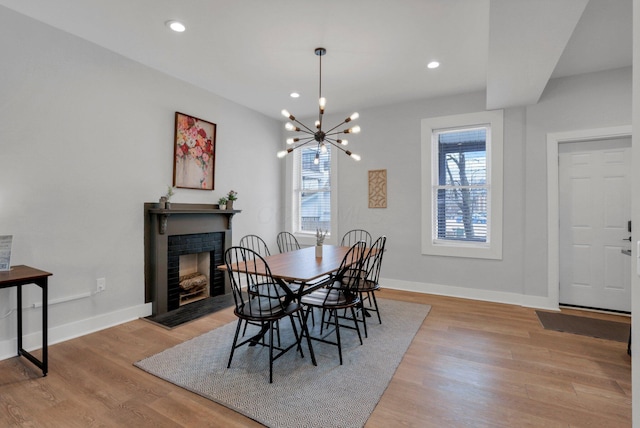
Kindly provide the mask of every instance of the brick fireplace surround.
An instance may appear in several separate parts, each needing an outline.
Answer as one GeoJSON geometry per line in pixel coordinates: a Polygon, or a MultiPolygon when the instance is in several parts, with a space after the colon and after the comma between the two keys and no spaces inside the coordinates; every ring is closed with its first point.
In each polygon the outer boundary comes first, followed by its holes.
{"type": "Polygon", "coordinates": [[[158,316],[179,308],[180,304],[179,289],[179,259],[180,255],[208,252],[210,256],[210,297],[230,293],[228,278],[215,268],[224,263],[223,254],[232,244],[232,217],[240,210],[219,210],[217,205],[199,204],[172,204],[171,209],[159,209],[157,203],[144,203],[145,226],[144,235],[145,261],[145,303],[152,302],[152,316],[158,316]]]}

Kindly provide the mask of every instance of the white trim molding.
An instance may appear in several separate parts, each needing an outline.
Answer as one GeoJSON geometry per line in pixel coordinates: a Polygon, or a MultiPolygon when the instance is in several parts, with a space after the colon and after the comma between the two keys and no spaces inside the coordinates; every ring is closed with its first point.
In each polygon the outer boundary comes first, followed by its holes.
{"type": "Polygon", "coordinates": [[[513,293],[463,287],[437,284],[416,282],[385,278],[381,278],[379,282],[383,288],[437,295],[475,300],[515,305],[540,309],[552,310],[557,309],[557,305],[553,305],[549,298],[541,296],[530,296],[517,293],[513,293]]]}

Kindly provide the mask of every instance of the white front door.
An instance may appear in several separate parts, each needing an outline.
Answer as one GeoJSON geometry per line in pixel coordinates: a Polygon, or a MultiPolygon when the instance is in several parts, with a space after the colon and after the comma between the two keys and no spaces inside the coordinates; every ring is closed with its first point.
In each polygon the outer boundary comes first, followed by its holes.
{"type": "Polygon", "coordinates": [[[630,168],[631,163],[631,138],[569,143],[562,143],[559,147],[559,230],[560,304],[631,312],[630,274],[631,270],[631,257],[621,252],[630,248],[628,225],[631,214],[630,168]]]}

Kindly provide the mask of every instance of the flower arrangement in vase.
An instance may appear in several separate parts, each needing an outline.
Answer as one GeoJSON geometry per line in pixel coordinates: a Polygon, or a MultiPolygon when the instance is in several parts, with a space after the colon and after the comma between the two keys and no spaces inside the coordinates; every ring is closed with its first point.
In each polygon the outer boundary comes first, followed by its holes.
{"type": "Polygon", "coordinates": [[[328,230],[322,231],[321,229],[317,229],[316,232],[316,246],[315,248],[316,258],[320,257],[321,259],[322,255],[322,249],[324,240],[327,234],[328,234],[328,230]]]}
{"type": "Polygon", "coordinates": [[[226,196],[227,202],[227,209],[232,210],[233,208],[233,202],[238,199],[237,198],[238,193],[236,191],[232,190],[230,190],[226,196]]]}
{"type": "Polygon", "coordinates": [[[159,202],[159,208],[162,209],[170,209],[171,207],[170,200],[171,198],[174,194],[174,189],[172,186],[168,186],[168,189],[165,195],[161,196],[159,202]]]}

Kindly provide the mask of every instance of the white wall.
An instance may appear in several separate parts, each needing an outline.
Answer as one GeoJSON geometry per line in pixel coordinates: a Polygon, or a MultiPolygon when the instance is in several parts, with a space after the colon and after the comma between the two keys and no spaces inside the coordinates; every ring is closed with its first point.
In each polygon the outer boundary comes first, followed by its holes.
{"type": "MultiPolygon", "coordinates": [[[[143,202],[157,201],[172,181],[174,116],[176,110],[217,123],[215,191],[178,189],[173,202],[217,203],[218,198],[232,188],[240,193],[235,207],[244,211],[234,217],[234,244],[245,233],[256,233],[275,241],[280,215],[280,174],[275,154],[280,146],[280,123],[239,105],[153,70],[85,41],[0,7],[0,190],[0,234],[14,235],[12,263],[30,265],[53,273],[50,282],[50,301],[85,295],[93,291],[98,277],[106,277],[108,287],[104,293],[50,306],[50,342],[150,313],[149,305],[144,305],[143,224],[143,202]]],[[[15,353],[16,317],[8,312],[15,307],[15,290],[0,290],[0,359],[15,353]]],[[[26,309],[25,314],[28,337],[27,345],[39,345],[40,309],[26,309]]],[[[39,292],[31,285],[24,307],[41,300],[39,292]]]]}

